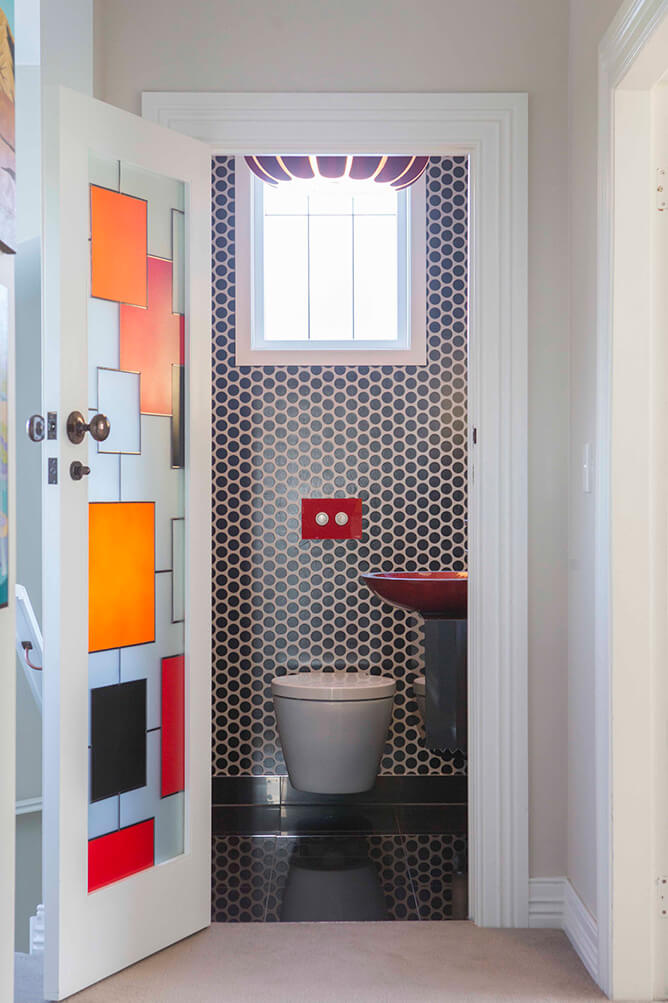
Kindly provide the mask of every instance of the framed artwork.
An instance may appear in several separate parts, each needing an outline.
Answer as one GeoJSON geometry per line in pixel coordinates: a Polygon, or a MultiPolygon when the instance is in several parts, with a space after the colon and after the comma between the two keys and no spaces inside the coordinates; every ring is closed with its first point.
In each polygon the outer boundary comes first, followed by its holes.
{"type": "Polygon", "coordinates": [[[14,42],[14,0],[0,0],[0,251],[7,253],[15,253],[16,247],[16,169],[15,146],[15,65],[14,42]]]}
{"type": "Polygon", "coordinates": [[[7,287],[0,286],[0,608],[8,605],[9,563],[8,483],[9,436],[8,431],[8,359],[9,337],[9,299],[7,287]]]}

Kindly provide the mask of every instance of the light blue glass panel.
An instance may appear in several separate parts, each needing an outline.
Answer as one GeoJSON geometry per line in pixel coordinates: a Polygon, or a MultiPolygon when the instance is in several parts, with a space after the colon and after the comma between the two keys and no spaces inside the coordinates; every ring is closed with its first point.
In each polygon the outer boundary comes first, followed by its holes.
{"type": "Polygon", "coordinates": [[[119,369],[120,349],[119,303],[89,297],[88,304],[89,350],[88,357],[89,382],[88,393],[88,407],[96,412],[98,407],[98,367],[102,366],[114,369],[119,369]]]}
{"type": "Polygon", "coordinates": [[[173,554],[173,569],[172,573],[173,579],[172,617],[175,622],[183,621],[185,617],[185,519],[173,519],[172,524],[173,554]]]}
{"type": "Polygon", "coordinates": [[[173,277],[172,308],[174,313],[185,314],[185,216],[183,212],[172,210],[172,243],[173,277]]]}
{"type": "Polygon", "coordinates": [[[89,153],[89,179],[92,184],[115,191],[119,191],[120,162],[117,160],[110,160],[105,158],[101,158],[92,153],[89,153]]]}
{"type": "MultiPolygon", "coordinates": [[[[108,454],[98,453],[96,442],[90,441],[88,445],[88,464],[91,472],[88,478],[88,502],[115,502],[120,501],[120,456],[116,454],[108,454]]],[[[91,409],[89,413],[89,418],[94,416],[98,409],[91,409]]]]}
{"type": "Polygon", "coordinates": [[[172,209],[184,211],[184,184],[169,177],[156,174],[122,162],[120,172],[120,192],[145,199],[148,203],[148,255],[171,259],[172,255],[172,209]]]}
{"type": "Polygon", "coordinates": [[[98,407],[100,412],[108,417],[110,424],[110,433],[106,441],[98,443],[98,453],[120,453],[137,454],[141,453],[140,402],[140,374],[98,367],[98,407]]]}
{"type": "Polygon", "coordinates": [[[164,862],[184,852],[185,794],[181,792],[161,799],[158,806],[155,825],[155,847],[156,863],[164,862]]]}
{"type": "Polygon", "coordinates": [[[172,538],[171,519],[184,514],[184,474],[181,469],[171,469],[171,420],[169,416],[153,415],[141,415],[141,432],[142,452],[140,456],[121,455],[121,501],[155,501],[156,549],[156,571],[172,570],[172,538]]]}

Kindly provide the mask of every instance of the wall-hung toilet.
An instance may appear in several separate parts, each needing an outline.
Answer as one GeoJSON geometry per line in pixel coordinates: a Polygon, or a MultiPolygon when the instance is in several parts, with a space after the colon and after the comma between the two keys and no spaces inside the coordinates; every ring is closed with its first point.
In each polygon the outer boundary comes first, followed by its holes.
{"type": "Polygon", "coordinates": [[[391,717],[395,686],[394,678],[356,673],[338,673],[308,672],[277,677],[272,680],[272,694],[276,713],[278,730],[291,783],[298,790],[315,793],[338,794],[355,793],[368,790],[374,785],[391,717]]]}

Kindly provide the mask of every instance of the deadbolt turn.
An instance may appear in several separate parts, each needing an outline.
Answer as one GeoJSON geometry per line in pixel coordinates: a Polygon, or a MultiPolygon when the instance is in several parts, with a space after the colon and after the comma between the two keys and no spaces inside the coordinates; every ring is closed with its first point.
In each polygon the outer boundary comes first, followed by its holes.
{"type": "Polygon", "coordinates": [[[108,437],[110,433],[110,423],[107,417],[102,414],[97,414],[92,417],[89,423],[86,423],[83,414],[79,411],[72,411],[68,417],[66,427],[69,440],[75,444],[80,444],[83,440],[87,431],[90,432],[91,437],[99,442],[105,441],[108,437]]]}
{"type": "Polygon", "coordinates": [[[72,479],[77,481],[82,479],[83,476],[90,474],[90,468],[84,465],[79,461],[73,461],[70,465],[70,474],[72,479]]]}

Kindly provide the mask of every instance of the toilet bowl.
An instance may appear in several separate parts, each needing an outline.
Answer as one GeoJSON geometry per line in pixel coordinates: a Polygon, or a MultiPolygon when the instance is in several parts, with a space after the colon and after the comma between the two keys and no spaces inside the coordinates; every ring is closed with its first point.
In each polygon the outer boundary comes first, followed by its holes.
{"type": "Polygon", "coordinates": [[[277,677],[272,680],[272,693],[280,739],[291,784],[300,791],[327,794],[346,794],[367,791],[374,785],[391,717],[395,683],[393,678],[355,673],[334,673],[308,672],[277,677]]]}
{"type": "Polygon", "coordinates": [[[425,675],[417,675],[413,682],[413,692],[417,703],[422,725],[424,728],[425,714],[425,675]]]}

